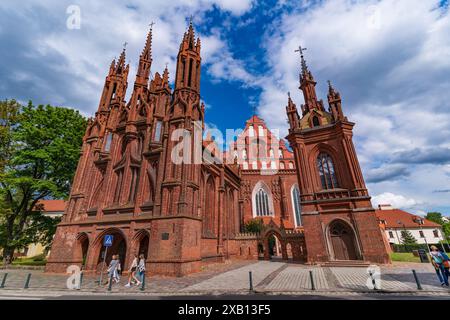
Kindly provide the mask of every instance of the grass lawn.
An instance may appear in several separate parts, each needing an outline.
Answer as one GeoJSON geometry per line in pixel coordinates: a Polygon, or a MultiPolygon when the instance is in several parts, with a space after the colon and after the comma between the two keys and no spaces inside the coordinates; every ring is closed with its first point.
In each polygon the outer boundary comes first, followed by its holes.
{"type": "Polygon", "coordinates": [[[42,255],[39,255],[34,257],[28,258],[19,258],[15,259],[12,263],[12,265],[23,266],[45,266],[47,261],[46,260],[42,255]]]}
{"type": "Polygon", "coordinates": [[[391,259],[392,261],[401,262],[415,262],[420,263],[420,259],[419,257],[415,257],[412,253],[391,253],[391,259]]]}

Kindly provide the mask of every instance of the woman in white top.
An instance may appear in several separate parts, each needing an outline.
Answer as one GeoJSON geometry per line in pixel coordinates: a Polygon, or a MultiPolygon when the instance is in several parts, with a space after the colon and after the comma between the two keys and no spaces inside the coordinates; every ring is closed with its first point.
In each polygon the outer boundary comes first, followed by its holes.
{"type": "Polygon", "coordinates": [[[139,258],[139,262],[137,267],[139,274],[140,281],[138,285],[138,287],[142,280],[143,282],[143,277],[145,273],[145,258],[144,254],[140,254],[139,258]]]}
{"type": "Polygon", "coordinates": [[[134,281],[138,286],[140,283],[140,282],[136,277],[136,272],[138,265],[138,255],[136,254],[134,254],[134,258],[130,267],[129,272],[128,283],[124,286],[127,287],[131,287],[132,282],[134,279],[134,281]]]}

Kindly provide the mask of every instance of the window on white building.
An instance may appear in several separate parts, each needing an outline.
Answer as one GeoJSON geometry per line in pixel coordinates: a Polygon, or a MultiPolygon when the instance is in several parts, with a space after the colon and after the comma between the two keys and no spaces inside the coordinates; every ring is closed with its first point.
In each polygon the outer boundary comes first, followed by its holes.
{"type": "Polygon", "coordinates": [[[394,239],[394,235],[392,231],[389,231],[389,237],[392,239],[394,239]]]}
{"type": "Polygon", "coordinates": [[[421,238],[425,238],[423,231],[419,231],[420,236],[421,238]]]}
{"type": "Polygon", "coordinates": [[[438,230],[434,230],[433,233],[435,238],[439,238],[439,231],[438,230]]]}

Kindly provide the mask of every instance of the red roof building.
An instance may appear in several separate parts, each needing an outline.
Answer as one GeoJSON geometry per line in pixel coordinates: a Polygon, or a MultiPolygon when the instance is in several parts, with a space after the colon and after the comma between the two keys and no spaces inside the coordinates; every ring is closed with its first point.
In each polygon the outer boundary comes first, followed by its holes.
{"type": "Polygon", "coordinates": [[[426,219],[420,216],[412,214],[402,210],[394,208],[390,205],[379,205],[379,207],[376,211],[376,215],[379,221],[381,227],[385,232],[388,242],[392,244],[402,244],[402,237],[401,232],[407,230],[415,237],[418,243],[423,244],[427,243],[430,244],[434,244],[438,243],[444,239],[441,225],[426,219]]]}

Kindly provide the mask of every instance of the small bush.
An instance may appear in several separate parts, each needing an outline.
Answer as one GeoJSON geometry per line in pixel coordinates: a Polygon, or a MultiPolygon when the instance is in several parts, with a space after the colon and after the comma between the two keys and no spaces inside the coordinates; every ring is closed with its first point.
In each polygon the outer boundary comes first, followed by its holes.
{"type": "Polygon", "coordinates": [[[44,261],[46,257],[45,256],[44,254],[39,254],[41,255],[38,255],[34,257],[30,258],[34,261],[44,261]]]}

